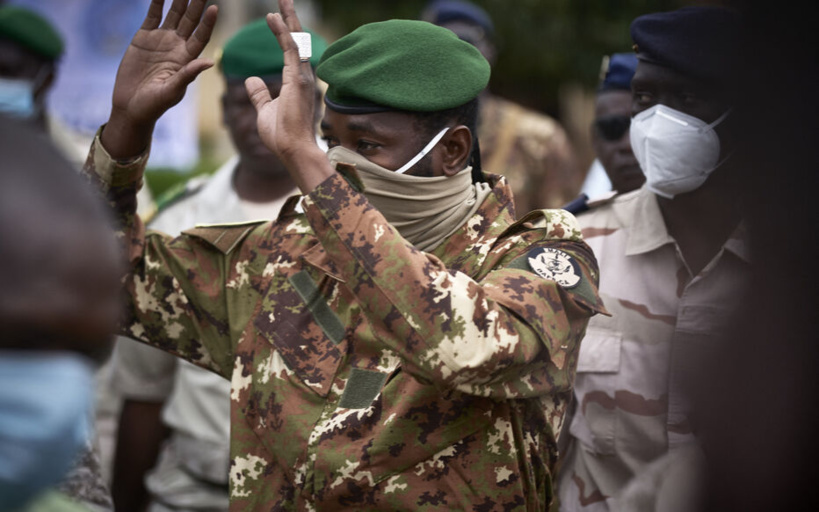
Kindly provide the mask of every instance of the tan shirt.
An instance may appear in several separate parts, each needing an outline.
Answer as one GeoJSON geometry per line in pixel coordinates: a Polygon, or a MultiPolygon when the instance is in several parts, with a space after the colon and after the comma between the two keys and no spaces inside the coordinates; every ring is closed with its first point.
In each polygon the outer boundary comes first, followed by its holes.
{"type": "Polygon", "coordinates": [[[710,263],[696,276],[691,275],[674,240],[667,232],[655,195],[643,188],[615,198],[609,203],[578,217],[584,237],[597,256],[601,270],[600,293],[612,317],[597,316],[591,319],[580,352],[575,390],[575,412],[570,424],[570,449],[560,470],[559,487],[561,510],[605,511],[619,509],[615,504],[619,493],[654,461],[694,441],[690,408],[681,386],[686,368],[707,357],[742,293],[744,280],[748,270],[748,249],[741,225],[710,263]]]}

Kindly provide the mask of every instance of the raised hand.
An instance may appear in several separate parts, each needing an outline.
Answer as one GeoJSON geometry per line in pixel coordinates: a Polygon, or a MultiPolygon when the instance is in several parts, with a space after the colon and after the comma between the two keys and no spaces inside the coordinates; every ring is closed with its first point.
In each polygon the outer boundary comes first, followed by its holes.
{"type": "Polygon", "coordinates": [[[213,65],[212,60],[198,58],[210,38],[217,16],[217,6],[204,7],[207,0],[174,0],[163,23],[162,16],[164,0],[153,0],[143,24],[133,38],[122,59],[117,75],[113,93],[111,117],[103,133],[103,144],[113,157],[120,158],[135,156],[145,150],[149,142],[154,125],[161,115],[183,98],[187,87],[201,72],[213,65]]]}
{"type": "Polygon", "coordinates": [[[278,99],[272,100],[268,88],[260,78],[253,77],[246,79],[246,87],[250,99],[257,111],[257,126],[260,137],[267,147],[276,154],[289,170],[292,178],[303,192],[307,193],[333,172],[324,152],[316,145],[314,118],[316,87],[313,72],[309,62],[300,62],[298,47],[291,36],[291,32],[300,32],[302,28],[295,12],[292,0],[279,0],[279,13],[267,15],[267,22],[283,51],[285,64],[282,73],[282,86],[278,99]]]}

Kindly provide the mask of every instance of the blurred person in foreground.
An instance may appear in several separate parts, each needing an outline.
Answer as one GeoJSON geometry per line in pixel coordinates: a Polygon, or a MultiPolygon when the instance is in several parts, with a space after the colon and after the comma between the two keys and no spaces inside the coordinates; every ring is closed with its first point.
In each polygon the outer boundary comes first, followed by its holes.
{"type": "Polygon", "coordinates": [[[591,129],[591,137],[596,156],[595,160],[587,175],[583,191],[580,196],[564,207],[575,215],[605,203],[619,194],[623,194],[639,188],[645,181],[645,177],[632,151],[630,137],[630,130],[632,105],[631,80],[636,69],[638,59],[634,53],[616,53],[604,59],[603,77],[597,91],[595,106],[595,116],[591,129]],[[598,172],[603,174],[604,188],[590,183],[598,172]]]}
{"type": "Polygon", "coordinates": [[[76,459],[84,454],[92,433],[95,367],[106,354],[120,315],[120,279],[125,269],[115,239],[111,234],[112,221],[106,207],[52,144],[30,125],[0,115],[0,238],[4,250],[0,251],[0,463],[0,511],[88,511],[96,508],[82,506],[83,497],[57,490],[70,470],[76,469],[76,459]]]}
{"type": "Polygon", "coordinates": [[[748,284],[749,248],[739,196],[744,169],[736,155],[738,127],[732,115],[731,65],[737,62],[740,18],[734,11],[719,7],[688,7],[637,17],[630,26],[638,62],[632,82],[632,118],[630,135],[633,151],[646,176],[645,186],[577,217],[601,265],[601,295],[613,316],[592,318],[581,346],[575,390],[574,412],[569,429],[570,449],[561,462],[558,476],[560,508],[565,511],[652,510],[697,510],[705,474],[699,440],[708,434],[700,431],[696,411],[691,406],[691,384],[723,338],[748,284]]]}
{"type": "Polygon", "coordinates": [[[819,476],[819,417],[815,405],[819,388],[819,345],[815,342],[819,321],[817,313],[819,276],[814,267],[819,259],[819,237],[815,236],[817,220],[816,191],[819,186],[819,155],[815,147],[819,138],[819,68],[813,64],[819,59],[819,35],[812,16],[806,16],[803,7],[791,3],[772,11],[770,2],[755,0],[743,3],[744,29],[741,40],[742,58],[736,71],[739,101],[736,112],[744,146],[738,154],[745,166],[743,195],[749,204],[747,222],[752,243],[751,289],[740,298],[744,306],[712,361],[697,376],[699,406],[709,434],[703,441],[709,467],[707,511],[758,512],[777,510],[818,510],[819,498],[812,490],[819,476]]]}
{"type": "MultiPolygon", "coordinates": [[[[78,170],[84,162],[85,152],[78,150],[67,134],[67,129],[47,110],[47,98],[56,80],[60,60],[65,51],[63,39],[52,24],[38,13],[23,7],[7,5],[0,7],[0,113],[28,125],[49,138],[62,155],[78,170]]],[[[105,479],[105,447],[112,428],[115,403],[106,386],[102,384],[107,374],[107,365],[103,364],[97,369],[96,436],[90,443],[88,452],[82,456],[77,468],[67,478],[64,489],[74,496],[81,496],[105,510],[111,510],[110,496],[105,479]]],[[[146,186],[139,195],[140,213],[147,219],[153,212],[153,200],[146,186]]]]}
{"type": "MultiPolygon", "coordinates": [[[[230,382],[223,377],[149,346],[122,337],[113,355],[112,385],[123,399],[112,488],[117,512],[140,511],[150,501],[149,511],[201,510],[228,510],[228,473],[230,461],[230,382]]],[[[246,222],[261,219],[275,219],[288,197],[299,193],[283,163],[262,143],[257,130],[257,115],[243,83],[250,76],[262,77],[274,99],[281,89],[284,56],[265,20],[259,19],[245,26],[226,42],[217,65],[225,80],[225,90],[221,98],[223,120],[237,153],[211,176],[191,180],[173,194],[148,227],[175,236],[194,225],[221,222],[246,222]]],[[[317,64],[326,44],[320,36],[312,34],[312,67],[317,64]]],[[[320,101],[320,92],[316,89],[316,101],[320,101]]]]}
{"type": "MultiPolygon", "coordinates": [[[[31,9],[13,5],[1,5],[0,10],[0,113],[29,124],[48,137],[61,153],[78,169],[82,166],[87,155],[87,148],[79,148],[69,130],[48,108],[48,98],[59,75],[61,60],[65,53],[64,41],[57,29],[47,19],[31,9]]],[[[78,482],[89,477],[100,481],[95,487],[108,489],[105,481],[110,473],[108,467],[119,405],[118,399],[111,394],[107,384],[110,367],[106,362],[97,370],[96,429],[93,450],[83,463],[92,474],[69,479],[78,482]]],[[[146,222],[155,214],[156,208],[152,194],[147,186],[141,188],[138,197],[138,213],[146,222]]],[[[110,499],[99,498],[107,503],[104,508],[110,509],[110,499]]]]}
{"type": "MultiPolygon", "coordinates": [[[[554,119],[547,115],[527,108],[494,94],[487,88],[479,97],[479,120],[477,137],[480,142],[480,153],[483,169],[506,176],[512,189],[517,215],[521,217],[532,210],[543,208],[558,208],[570,201],[579,192],[583,177],[580,173],[571,143],[563,127],[554,119]]],[[[460,0],[432,0],[423,10],[421,19],[452,30],[459,38],[476,46],[493,67],[498,53],[494,41],[494,26],[489,14],[475,4],[460,0]]]]}
{"type": "Polygon", "coordinates": [[[422,21],[394,20],[364,25],[327,47],[315,72],[328,86],[321,129],[330,149],[323,152],[314,137],[315,81],[307,56],[302,61],[291,33],[302,31],[291,0],[280,0],[280,13],[266,18],[284,52],[283,87],[275,101],[261,78],[246,80],[263,142],[282,160],[303,195],[290,198],[276,221],[192,228],[176,238],[144,230],[132,210],[155,121],[184,95],[186,86],[212,63],[198,58],[216,22],[216,8],[197,0],[174,2],[163,22],[161,0],[153,2],[118,71],[111,116],[92,146],[85,172],[112,199],[132,266],[125,332],[231,379],[230,510],[441,509],[542,510],[551,502],[556,433],[560,430],[574,375],[577,345],[590,316],[604,310],[596,294],[596,265],[570,214],[562,210],[538,210],[516,223],[506,180],[472,167],[476,98],[488,83],[490,66],[478,51],[448,30],[422,21]]]}

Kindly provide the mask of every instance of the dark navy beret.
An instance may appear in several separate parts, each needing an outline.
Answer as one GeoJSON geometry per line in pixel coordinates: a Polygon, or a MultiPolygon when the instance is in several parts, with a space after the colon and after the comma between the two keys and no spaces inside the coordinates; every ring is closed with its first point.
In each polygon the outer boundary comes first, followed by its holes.
{"type": "Polygon", "coordinates": [[[638,60],[634,53],[615,53],[610,56],[604,75],[598,90],[600,92],[612,90],[626,90],[630,91],[630,86],[632,78],[635,72],[638,60]]]}
{"type": "Polygon", "coordinates": [[[490,17],[487,12],[475,4],[461,0],[432,0],[424,10],[424,19],[434,24],[439,25],[454,21],[466,21],[477,25],[481,27],[490,38],[494,32],[494,26],[490,17]]]}
{"type": "Polygon", "coordinates": [[[670,68],[693,78],[720,83],[724,83],[738,58],[741,27],[740,18],[736,12],[728,8],[713,6],[689,6],[674,11],[649,14],[638,17],[631,23],[631,34],[638,59],[647,61],[670,68]]]}

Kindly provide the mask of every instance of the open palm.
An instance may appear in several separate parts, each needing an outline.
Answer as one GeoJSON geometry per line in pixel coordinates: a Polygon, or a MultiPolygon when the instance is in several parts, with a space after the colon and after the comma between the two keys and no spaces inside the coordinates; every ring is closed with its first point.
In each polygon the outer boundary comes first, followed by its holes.
{"type": "Polygon", "coordinates": [[[300,60],[298,47],[292,37],[290,32],[301,32],[302,28],[294,9],[293,0],[279,0],[279,13],[268,15],[267,22],[284,54],[284,67],[282,71],[282,86],[277,99],[272,99],[268,88],[260,78],[253,77],[246,79],[246,88],[250,99],[257,111],[257,129],[262,140],[269,149],[274,152],[290,171],[291,176],[302,192],[307,193],[334,172],[324,152],[317,146],[315,138],[315,110],[316,88],[314,75],[309,62],[300,60]]]}
{"type": "Polygon", "coordinates": [[[144,125],[151,125],[167,110],[179,102],[184,96],[187,86],[205,69],[213,65],[211,61],[198,58],[210,38],[216,19],[216,9],[213,5],[204,11],[206,0],[174,0],[164,22],[160,25],[164,0],[153,0],[143,24],[132,40],[121,61],[114,88],[112,104],[113,114],[122,115],[132,123],[144,125]]]}

